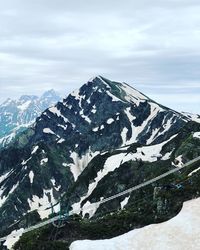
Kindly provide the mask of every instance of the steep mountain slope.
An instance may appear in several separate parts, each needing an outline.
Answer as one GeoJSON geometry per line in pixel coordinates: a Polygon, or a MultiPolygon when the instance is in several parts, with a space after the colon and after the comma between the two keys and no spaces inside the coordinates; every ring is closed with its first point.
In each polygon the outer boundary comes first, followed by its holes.
{"type": "Polygon", "coordinates": [[[200,123],[200,115],[196,114],[195,114],[184,112],[181,113],[191,120],[196,122],[200,123]]]}
{"type": "MultiPolygon", "coordinates": [[[[141,146],[137,143],[111,151],[104,153],[102,153],[92,159],[80,176],[76,182],[63,198],[63,204],[71,205],[74,213],[81,213],[84,217],[87,213],[90,218],[96,213],[107,212],[114,210],[124,208],[129,203],[133,204],[136,199],[142,195],[137,193],[137,192],[105,203],[101,205],[98,203],[103,199],[109,197],[155,177],[175,167],[180,167],[185,163],[199,156],[200,154],[200,133],[195,131],[200,131],[200,125],[193,122],[188,122],[179,132],[168,140],[158,144],[141,146]]],[[[187,174],[189,179],[193,174],[199,170],[199,164],[187,174]]],[[[151,186],[146,193],[153,193],[154,191],[151,186]]],[[[167,206],[169,202],[165,201],[165,206],[167,206]]],[[[176,185],[176,182],[172,182],[176,185]]]]}
{"type": "MultiPolygon", "coordinates": [[[[65,207],[69,203],[76,213],[87,203],[93,203],[106,196],[113,194],[149,177],[172,168],[195,155],[199,155],[198,151],[185,157],[181,150],[187,140],[193,140],[192,133],[200,131],[199,125],[181,114],[158,104],[141,93],[124,83],[114,82],[99,76],[92,79],[82,86],[79,90],[75,91],[62,101],[44,111],[33,126],[19,135],[9,147],[0,151],[0,209],[2,230],[6,230],[12,223],[18,223],[19,227],[29,225],[33,220],[33,216],[36,220],[47,217],[52,212],[50,202],[54,205],[54,210],[59,211],[60,196],[64,197],[61,206],[65,207]],[[105,183],[106,190],[99,187],[101,183],[105,183]],[[148,166],[148,171],[141,172],[141,165],[145,170],[148,166]],[[38,213],[31,215],[36,209],[38,213]],[[176,155],[179,149],[180,154],[176,155]]],[[[94,210],[92,215],[86,208],[84,214],[88,213],[92,216],[97,208],[94,203],[94,210]]],[[[194,148],[199,147],[199,141],[195,137],[194,148]]],[[[112,209],[118,209],[119,203],[112,203],[112,209]]]]}
{"type": "MultiPolygon", "coordinates": [[[[90,219],[80,217],[76,215],[68,217],[63,227],[57,228],[50,224],[46,227],[24,234],[14,247],[15,250],[34,249],[32,250],[41,249],[47,250],[52,249],[69,249],[69,247],[73,241],[89,239],[94,240],[101,239],[107,239],[121,235],[135,229],[141,228],[147,225],[158,223],[168,220],[179,213],[182,207],[183,202],[199,197],[200,189],[199,183],[200,179],[200,171],[196,171],[200,168],[200,159],[197,163],[189,165],[185,168],[137,191],[135,191],[130,195],[135,197],[131,202],[129,198],[127,203],[127,198],[122,197],[122,203],[120,199],[115,199],[115,209],[111,206],[109,210],[101,212],[98,217],[90,219]],[[119,203],[121,203],[122,209],[118,210],[116,208],[119,203]]],[[[156,175],[160,172],[167,168],[168,163],[163,166],[164,162],[152,164],[140,166],[141,176],[145,174],[150,178],[154,175],[154,170],[156,175]]],[[[136,178],[132,172],[127,172],[126,175],[131,175],[130,179],[136,178]]],[[[80,247],[85,245],[80,243],[74,245],[80,247]]],[[[115,178],[116,187],[119,179],[115,178]]],[[[177,233],[181,233],[181,228],[178,228],[177,233]]],[[[128,169],[124,166],[124,175],[127,170],[128,169]]],[[[104,249],[100,243],[99,245],[100,249],[104,249]]],[[[159,237],[164,237],[163,232],[159,237]]],[[[118,183],[119,187],[122,183],[118,183]]],[[[136,230],[141,232],[144,230],[136,230]]],[[[195,237],[195,240],[200,239],[195,237]]],[[[113,179],[109,181],[112,183],[113,179]]]]}
{"type": "Polygon", "coordinates": [[[36,118],[47,108],[58,102],[60,98],[53,89],[44,93],[41,97],[25,95],[21,96],[18,100],[14,100],[8,99],[0,105],[0,147],[5,146],[19,133],[23,131],[28,127],[35,122],[36,118]]]}

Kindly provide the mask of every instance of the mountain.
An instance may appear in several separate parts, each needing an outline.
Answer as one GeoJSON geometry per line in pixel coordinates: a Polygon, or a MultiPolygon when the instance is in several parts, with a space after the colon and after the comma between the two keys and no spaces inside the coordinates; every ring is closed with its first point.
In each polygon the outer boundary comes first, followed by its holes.
{"type": "Polygon", "coordinates": [[[21,96],[18,100],[14,100],[8,99],[0,105],[0,147],[5,146],[14,139],[17,134],[23,131],[28,127],[35,122],[36,118],[47,108],[58,102],[62,98],[53,90],[49,90],[40,97],[35,96],[31,95],[25,95],[21,96]]]}
{"type": "Polygon", "coordinates": [[[93,218],[98,217],[103,213],[109,213],[118,211],[124,208],[131,210],[135,202],[134,211],[129,212],[129,217],[124,218],[124,229],[108,231],[105,235],[117,234],[131,229],[167,219],[176,214],[182,205],[183,201],[197,196],[199,192],[198,177],[199,162],[194,164],[185,172],[181,171],[160,182],[158,186],[154,185],[134,193],[100,205],[99,201],[179,166],[200,155],[200,124],[193,121],[188,117],[184,115],[159,104],[125,83],[111,81],[101,76],[97,76],[86,83],[78,90],[73,92],[65,99],[45,110],[36,120],[34,125],[18,135],[8,147],[0,150],[0,211],[1,215],[0,221],[2,234],[13,229],[25,227],[51,215],[53,209],[57,212],[69,209],[83,217],[93,218]],[[137,200],[147,196],[145,206],[137,205],[137,200]],[[187,185],[177,184],[184,179],[188,181],[187,185]],[[167,187],[170,191],[167,198],[165,196],[167,187]]]}

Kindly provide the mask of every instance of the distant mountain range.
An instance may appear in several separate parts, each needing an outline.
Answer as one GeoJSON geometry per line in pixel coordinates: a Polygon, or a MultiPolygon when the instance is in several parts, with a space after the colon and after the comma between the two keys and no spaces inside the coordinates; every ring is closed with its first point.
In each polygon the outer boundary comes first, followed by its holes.
{"type": "Polygon", "coordinates": [[[13,140],[18,133],[24,131],[28,127],[35,122],[36,118],[46,109],[59,101],[62,98],[53,90],[49,90],[40,97],[32,95],[25,95],[21,96],[18,100],[7,99],[4,103],[0,104],[0,147],[5,146],[13,140]]]}
{"type": "MultiPolygon", "coordinates": [[[[161,105],[152,100],[145,95],[125,83],[111,81],[101,76],[97,76],[86,83],[78,90],[73,92],[65,99],[48,108],[38,117],[33,125],[19,134],[11,144],[0,150],[0,215],[0,223],[2,232],[8,229],[8,226],[17,228],[24,227],[49,216],[52,212],[51,205],[57,213],[60,209],[64,211],[68,208],[84,217],[98,217],[102,213],[118,211],[124,208],[130,209],[137,200],[147,196],[145,206],[135,205],[134,217],[138,218],[133,223],[128,220],[127,224],[129,229],[168,218],[177,213],[183,201],[198,196],[199,188],[196,178],[199,174],[198,169],[199,163],[193,166],[182,175],[181,171],[160,183],[158,187],[154,185],[130,195],[122,197],[99,206],[98,201],[134,186],[169,170],[177,167],[200,155],[200,124],[192,119],[190,115],[182,114],[161,105]],[[180,195],[180,190],[185,190],[184,184],[177,184],[187,177],[189,191],[180,195]],[[163,194],[166,187],[174,192],[167,197],[163,194]]],[[[26,99],[18,107],[18,113],[26,108],[31,100],[26,99]]],[[[32,119],[25,119],[21,124],[30,124],[32,119]]],[[[36,113],[31,111],[29,117],[36,113]]]]}

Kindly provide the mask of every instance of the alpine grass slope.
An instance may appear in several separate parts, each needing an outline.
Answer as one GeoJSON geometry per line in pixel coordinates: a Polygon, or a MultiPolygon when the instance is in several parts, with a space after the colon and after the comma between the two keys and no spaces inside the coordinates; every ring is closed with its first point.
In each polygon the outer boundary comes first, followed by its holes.
{"type": "MultiPolygon", "coordinates": [[[[125,208],[129,209],[129,216],[125,221],[124,229],[104,231],[104,237],[115,236],[131,229],[170,218],[179,211],[183,201],[198,196],[200,190],[197,186],[199,163],[193,165],[182,175],[183,171],[147,188],[140,190],[125,197],[121,197],[99,206],[98,201],[152,178],[171,169],[176,168],[188,161],[200,155],[200,124],[192,120],[189,116],[177,112],[159,104],[125,83],[114,82],[99,76],[90,80],[79,89],[70,94],[66,99],[47,109],[37,118],[34,125],[18,135],[12,143],[6,148],[1,149],[0,154],[0,211],[1,215],[0,220],[2,234],[16,228],[25,227],[49,216],[52,212],[51,205],[56,213],[61,209],[64,214],[69,210],[86,218],[99,218],[103,215],[118,211],[125,208]],[[138,200],[144,199],[145,196],[146,202],[144,206],[136,205],[138,200]],[[183,192],[184,188],[183,180],[187,182],[187,192],[183,192]],[[167,190],[171,190],[167,198],[163,194],[167,190]],[[172,202],[176,193],[177,204],[172,202]],[[135,210],[131,211],[134,203],[135,210]]],[[[114,219],[109,217],[106,223],[111,224],[114,219]]],[[[100,231],[95,237],[102,237],[100,231]]]]}

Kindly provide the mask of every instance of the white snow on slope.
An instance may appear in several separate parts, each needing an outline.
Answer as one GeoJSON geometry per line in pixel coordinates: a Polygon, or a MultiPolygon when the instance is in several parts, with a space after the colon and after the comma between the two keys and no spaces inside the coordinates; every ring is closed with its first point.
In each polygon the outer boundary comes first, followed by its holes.
{"type": "Polygon", "coordinates": [[[51,134],[55,135],[55,133],[49,128],[44,128],[43,131],[44,133],[51,134]]]}
{"type": "MultiPolygon", "coordinates": [[[[51,213],[52,212],[51,209],[50,203],[55,204],[56,204],[57,201],[55,199],[53,195],[53,189],[44,189],[43,192],[43,196],[41,197],[36,196],[38,195],[33,195],[31,199],[28,198],[27,203],[28,201],[29,205],[30,208],[28,212],[30,212],[36,210],[37,210],[39,214],[41,219],[47,218],[51,213]]],[[[60,208],[58,203],[58,206],[54,206],[55,213],[56,212],[58,212],[60,208]]]]}
{"type": "Polygon", "coordinates": [[[196,114],[195,114],[184,112],[181,113],[191,120],[196,122],[199,123],[200,123],[200,115],[196,114]]]}
{"type": "Polygon", "coordinates": [[[29,177],[31,185],[33,182],[34,174],[32,170],[29,172],[29,177]]]}
{"type": "MultiPolygon", "coordinates": [[[[123,163],[132,160],[139,160],[141,159],[143,161],[153,162],[158,160],[158,158],[162,156],[161,153],[161,151],[164,145],[177,136],[177,134],[173,136],[170,139],[159,144],[149,146],[145,146],[138,148],[136,153],[132,153],[126,154],[126,155],[123,159],[123,163]]],[[[169,154],[165,154],[165,160],[169,159],[170,155],[170,152],[167,153],[169,154]]]]}
{"type": "Polygon", "coordinates": [[[175,163],[173,165],[177,167],[182,167],[183,165],[183,156],[181,155],[177,156],[175,159],[175,163]]]}
{"type": "MultiPolygon", "coordinates": [[[[97,186],[100,180],[110,172],[114,171],[115,169],[119,167],[121,163],[123,158],[125,155],[125,153],[120,153],[122,154],[119,154],[109,157],[106,161],[104,165],[104,168],[97,173],[97,177],[94,180],[94,181],[89,184],[88,190],[87,194],[86,194],[82,197],[81,198],[79,202],[75,203],[72,205],[73,213],[77,213],[77,214],[81,212],[81,202],[85,199],[90,196],[90,195],[97,186]]],[[[83,212],[85,212],[84,210],[84,206],[83,208],[83,212]]]]}
{"type": "MultiPolygon", "coordinates": [[[[100,205],[100,203],[98,202],[92,203],[91,204],[88,200],[84,205],[82,209],[83,213],[83,217],[87,214],[89,214],[89,218],[91,218],[93,216],[100,205]]],[[[80,212],[78,209],[77,213],[80,212]]]]}
{"type": "Polygon", "coordinates": [[[91,120],[88,116],[84,115],[84,113],[83,108],[80,112],[81,117],[87,121],[89,123],[91,123],[91,120]]]}
{"type": "Polygon", "coordinates": [[[10,234],[7,238],[3,245],[7,247],[8,249],[12,249],[12,247],[19,239],[22,235],[24,231],[24,230],[22,227],[21,229],[12,231],[10,234]]]}
{"type": "Polygon", "coordinates": [[[71,244],[70,250],[134,250],[198,250],[200,249],[200,207],[200,198],[186,202],[185,202],[181,211],[178,215],[166,222],[151,225],[138,229],[133,230],[127,233],[117,237],[111,239],[105,240],[98,240],[94,241],[88,240],[76,241],[71,244]]]}
{"type": "MultiPolygon", "coordinates": [[[[132,116],[129,109],[125,109],[127,110],[125,111],[131,123],[132,135],[131,139],[125,143],[127,144],[125,145],[131,144],[137,142],[137,138],[139,134],[143,131],[144,131],[144,129],[148,124],[151,121],[156,117],[158,113],[163,111],[163,110],[160,106],[155,103],[151,102],[150,104],[151,106],[151,110],[150,114],[147,119],[143,121],[143,123],[139,126],[137,126],[137,127],[133,125],[133,121],[135,118],[136,117],[132,116]]],[[[148,144],[149,144],[156,138],[154,134],[154,138],[152,137],[148,144]]]]}
{"type": "Polygon", "coordinates": [[[9,192],[7,196],[3,195],[4,189],[2,188],[4,187],[0,188],[0,208],[2,206],[7,199],[9,195],[13,193],[18,186],[19,184],[19,182],[17,182],[17,183],[13,185],[13,186],[9,192]]]}
{"type": "Polygon", "coordinates": [[[94,152],[92,152],[89,148],[88,152],[80,158],[78,154],[76,152],[72,152],[70,156],[73,160],[74,163],[69,164],[70,169],[74,177],[75,182],[76,181],[78,177],[88,164],[95,156],[99,154],[99,152],[98,151],[94,152]]]}
{"type": "Polygon", "coordinates": [[[57,115],[58,117],[62,115],[61,114],[60,110],[58,110],[56,106],[53,106],[48,109],[51,113],[52,113],[57,115]]]}
{"type": "Polygon", "coordinates": [[[60,139],[59,139],[57,143],[60,144],[64,142],[66,140],[62,138],[60,139]]]}
{"type": "Polygon", "coordinates": [[[171,159],[170,158],[170,157],[172,153],[174,150],[170,151],[172,152],[168,152],[160,159],[165,160],[171,159]]]}
{"type": "Polygon", "coordinates": [[[126,145],[127,138],[127,134],[128,130],[126,127],[124,127],[121,133],[122,142],[122,146],[125,145],[126,145]]]}
{"type": "MultiPolygon", "coordinates": [[[[79,202],[75,203],[72,205],[73,213],[77,213],[78,215],[81,211],[85,212],[83,206],[81,209],[81,205],[82,201],[89,197],[97,186],[100,181],[110,172],[112,172],[116,170],[116,169],[120,167],[120,165],[128,161],[133,160],[133,161],[142,159],[142,161],[146,161],[151,162],[157,161],[158,157],[162,157],[161,152],[163,146],[169,141],[173,139],[176,135],[174,135],[168,140],[162,143],[155,145],[150,146],[146,146],[138,148],[136,153],[120,153],[112,156],[107,159],[104,165],[103,169],[97,172],[97,175],[95,179],[89,185],[87,193],[83,196],[81,198],[79,202]]],[[[91,203],[91,206],[96,206],[96,204],[91,203]]],[[[94,209],[92,209],[92,216],[94,213],[94,209]]]]}
{"type": "Polygon", "coordinates": [[[93,105],[93,106],[91,111],[94,115],[97,111],[96,105],[93,105]]]}
{"type": "Polygon", "coordinates": [[[135,89],[131,87],[127,84],[126,83],[122,83],[120,87],[120,88],[126,92],[126,94],[125,98],[128,102],[132,102],[136,104],[138,107],[140,102],[143,102],[148,99],[148,98],[141,93],[135,89]]]}
{"type": "Polygon", "coordinates": [[[97,132],[99,128],[100,127],[96,127],[92,129],[93,132],[97,132]]]}
{"type": "Polygon", "coordinates": [[[42,160],[41,158],[40,165],[43,165],[48,162],[48,158],[43,158],[42,160]]]}
{"type": "Polygon", "coordinates": [[[163,120],[162,127],[161,127],[154,129],[151,135],[147,141],[147,145],[151,144],[155,139],[161,135],[165,134],[171,127],[173,124],[175,115],[173,115],[169,120],[168,117],[166,121],[166,116],[163,120]]]}
{"type": "Polygon", "coordinates": [[[129,194],[129,196],[124,198],[124,200],[120,203],[121,207],[122,210],[127,204],[129,200],[130,196],[129,194]]]}
{"type": "Polygon", "coordinates": [[[110,124],[114,122],[114,119],[113,118],[109,118],[107,121],[107,124],[110,124]]]}
{"type": "Polygon", "coordinates": [[[55,106],[53,106],[48,109],[51,113],[52,113],[58,116],[58,117],[62,117],[63,119],[66,123],[69,122],[67,118],[61,114],[60,110],[57,110],[59,109],[55,106]]]}
{"type": "Polygon", "coordinates": [[[20,105],[19,105],[16,107],[22,111],[24,111],[28,108],[32,101],[30,100],[29,100],[25,102],[20,105]]]}
{"type": "Polygon", "coordinates": [[[31,154],[32,154],[36,153],[39,147],[40,146],[35,146],[32,151],[31,154]]]}
{"type": "Polygon", "coordinates": [[[12,170],[0,176],[0,185],[1,183],[2,182],[8,177],[12,170]]]}
{"type": "Polygon", "coordinates": [[[196,132],[193,134],[193,138],[197,138],[200,139],[200,132],[196,132]]]}
{"type": "Polygon", "coordinates": [[[200,167],[196,169],[189,173],[188,176],[191,176],[195,173],[199,171],[200,171],[200,167]]]}

